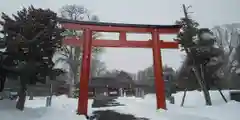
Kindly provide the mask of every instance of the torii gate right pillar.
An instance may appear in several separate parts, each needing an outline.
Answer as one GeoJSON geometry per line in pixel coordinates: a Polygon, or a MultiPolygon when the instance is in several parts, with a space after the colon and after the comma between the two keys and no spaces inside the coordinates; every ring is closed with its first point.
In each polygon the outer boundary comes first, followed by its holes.
{"type": "Polygon", "coordinates": [[[153,48],[152,46],[153,60],[154,69],[155,83],[156,99],[157,105],[157,109],[166,109],[165,94],[163,75],[162,65],[161,52],[159,36],[158,30],[156,29],[152,32],[152,36],[153,48]]]}

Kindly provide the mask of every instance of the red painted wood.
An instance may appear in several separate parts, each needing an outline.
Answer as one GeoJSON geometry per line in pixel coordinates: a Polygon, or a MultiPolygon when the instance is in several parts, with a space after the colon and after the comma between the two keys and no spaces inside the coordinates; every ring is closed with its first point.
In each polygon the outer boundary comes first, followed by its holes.
{"type": "Polygon", "coordinates": [[[172,29],[160,29],[156,30],[159,32],[157,33],[164,34],[175,34],[179,32],[180,28],[174,28],[172,29]]]}
{"type": "MultiPolygon", "coordinates": [[[[127,47],[132,48],[152,48],[153,44],[151,40],[145,41],[133,41],[121,40],[123,41],[117,40],[93,40],[92,42],[92,46],[97,47],[124,47],[129,48],[127,47]]],[[[175,48],[174,49],[178,48],[179,44],[176,42],[171,42],[159,41],[160,48],[167,49],[171,49],[175,48]]],[[[82,40],[81,40],[74,38],[68,38],[64,39],[64,45],[78,46],[83,44],[82,40]]]]}
{"type": "Polygon", "coordinates": [[[84,37],[85,39],[83,43],[83,51],[82,60],[81,69],[80,82],[80,86],[78,105],[78,114],[82,114],[87,115],[88,99],[88,87],[90,72],[90,63],[91,59],[92,41],[92,33],[89,29],[85,29],[84,33],[84,37]]]}
{"type": "Polygon", "coordinates": [[[154,67],[155,83],[156,95],[157,109],[163,108],[161,109],[166,109],[165,96],[164,83],[162,69],[161,51],[160,48],[161,50],[159,39],[159,35],[157,30],[155,30],[152,32],[152,36],[153,40],[152,39],[153,45],[153,49],[152,47],[153,53],[153,61],[154,67]]]}
{"type": "Polygon", "coordinates": [[[64,44],[74,46],[79,46],[83,45],[83,51],[81,71],[80,84],[80,89],[78,105],[78,113],[87,115],[88,97],[88,86],[90,71],[91,46],[98,47],[120,47],[143,48],[152,48],[153,52],[154,71],[155,79],[156,92],[157,106],[158,109],[161,108],[165,109],[166,107],[165,99],[164,82],[162,76],[162,65],[161,54],[160,49],[169,49],[178,48],[178,42],[166,42],[159,39],[159,34],[175,34],[179,32],[179,28],[172,27],[158,28],[148,28],[150,27],[145,28],[141,27],[125,26],[111,26],[91,25],[83,24],[69,23],[65,23],[61,26],[66,29],[85,30],[84,35],[85,36],[84,41],[78,39],[73,37],[68,37],[64,39],[64,44]],[[105,32],[119,32],[120,34],[119,40],[92,40],[92,31],[105,32]],[[126,40],[126,32],[145,33],[152,33],[153,40],[143,41],[130,41],[126,40]]]}
{"type": "Polygon", "coordinates": [[[126,42],[127,41],[127,37],[126,32],[120,32],[119,36],[119,40],[122,42],[126,42]]]}

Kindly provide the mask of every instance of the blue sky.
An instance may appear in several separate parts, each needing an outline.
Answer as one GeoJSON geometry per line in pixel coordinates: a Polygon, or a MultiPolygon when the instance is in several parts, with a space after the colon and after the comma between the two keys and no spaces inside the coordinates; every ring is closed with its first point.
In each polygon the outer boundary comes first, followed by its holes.
{"type": "MultiPolygon", "coordinates": [[[[235,23],[240,21],[240,14],[238,13],[239,9],[240,1],[238,0],[9,0],[0,5],[0,11],[5,12],[11,14],[18,10],[23,6],[27,6],[31,4],[37,7],[49,8],[57,12],[58,12],[60,7],[67,4],[76,4],[83,5],[89,9],[92,13],[98,15],[101,21],[112,22],[132,23],[137,24],[172,24],[183,15],[181,5],[184,4],[194,6],[189,10],[195,13],[191,15],[195,19],[200,23],[201,27],[208,27],[210,28],[216,25],[220,25],[230,23],[235,23]]],[[[109,69],[121,69],[125,70],[129,72],[135,72],[138,70],[143,69],[147,67],[152,64],[152,53],[151,49],[130,49],[110,48],[106,48],[105,53],[100,57],[106,64],[109,69]]],[[[182,58],[182,54],[177,50],[162,50],[164,64],[177,68],[181,65],[182,58]]],[[[162,39],[170,37],[163,36],[162,39]]],[[[132,38],[141,38],[136,36],[132,38]]]]}

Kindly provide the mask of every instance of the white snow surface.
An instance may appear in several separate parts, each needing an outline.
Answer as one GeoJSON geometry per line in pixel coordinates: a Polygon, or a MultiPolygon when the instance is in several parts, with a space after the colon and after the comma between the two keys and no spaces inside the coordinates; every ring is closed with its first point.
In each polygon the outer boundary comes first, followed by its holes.
{"type": "MultiPolygon", "coordinates": [[[[98,108],[91,108],[92,100],[89,100],[89,114],[96,110],[113,110],[122,113],[135,115],[137,117],[143,117],[148,118],[151,120],[239,120],[239,115],[240,103],[235,101],[229,101],[229,91],[223,91],[229,102],[225,103],[217,91],[211,91],[213,106],[204,106],[204,99],[202,93],[195,91],[189,91],[187,95],[185,102],[184,107],[180,107],[180,105],[183,93],[181,92],[174,94],[175,100],[175,104],[171,104],[167,102],[167,106],[168,110],[156,110],[156,104],[155,95],[146,95],[144,99],[132,97],[121,97],[116,100],[122,104],[125,104],[125,106],[121,106],[98,108]]],[[[22,112],[15,109],[15,101],[5,100],[0,101],[0,120],[62,120],[85,120],[87,119],[83,116],[76,115],[77,99],[71,99],[64,96],[57,97],[53,97],[52,103],[52,107],[45,107],[46,98],[36,98],[33,100],[28,100],[26,103],[26,109],[22,112]]]]}

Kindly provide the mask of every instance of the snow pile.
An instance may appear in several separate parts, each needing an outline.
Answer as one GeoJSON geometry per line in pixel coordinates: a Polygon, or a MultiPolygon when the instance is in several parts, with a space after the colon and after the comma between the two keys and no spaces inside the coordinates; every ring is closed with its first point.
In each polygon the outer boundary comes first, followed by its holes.
{"type": "MultiPolygon", "coordinates": [[[[198,91],[188,91],[186,94],[185,102],[184,106],[187,107],[188,107],[205,106],[205,102],[203,93],[198,91]]],[[[223,104],[225,103],[223,99],[218,91],[210,91],[211,98],[213,105],[223,104]]],[[[181,103],[184,92],[179,92],[175,94],[173,94],[173,95],[175,99],[175,104],[180,105],[181,103]]],[[[222,91],[224,96],[225,96],[228,101],[230,100],[230,96],[229,91],[225,90],[224,92],[224,90],[222,91]]]]}
{"type": "MultiPolygon", "coordinates": [[[[183,95],[182,91],[174,95],[176,104],[171,104],[167,103],[168,110],[156,110],[155,95],[146,95],[144,99],[132,97],[121,97],[116,100],[122,104],[125,104],[125,106],[119,106],[99,108],[91,108],[92,100],[89,100],[89,116],[92,112],[100,110],[113,110],[119,112],[119,113],[130,114],[140,118],[149,118],[149,120],[202,120],[238,120],[238,111],[240,107],[240,103],[234,101],[230,101],[226,104],[222,99],[219,93],[215,91],[211,91],[212,100],[214,105],[212,106],[204,106],[204,99],[201,93],[197,91],[192,91],[187,93],[185,102],[184,107],[180,107],[180,103],[183,95]]],[[[57,119],[58,120],[86,120],[85,116],[80,116],[76,115],[77,99],[70,99],[65,96],[61,96],[57,97],[53,97],[53,103],[51,107],[45,107],[46,98],[37,98],[31,101],[27,100],[26,104],[26,108],[23,113],[15,109],[15,105],[14,101],[10,101],[6,100],[0,101],[0,112],[1,120],[53,120],[57,119]]],[[[228,91],[224,91],[224,95],[229,99],[229,95],[228,91]]]]}
{"type": "Polygon", "coordinates": [[[182,101],[183,92],[180,92],[173,95],[175,98],[176,104],[171,104],[167,102],[167,111],[165,110],[156,110],[156,108],[155,95],[146,95],[144,99],[138,99],[140,98],[135,99],[135,101],[133,97],[129,98],[119,98],[118,101],[123,104],[127,104],[125,108],[121,107],[113,108],[109,108],[115,110],[122,113],[129,113],[135,115],[139,117],[145,117],[150,119],[151,120],[160,120],[158,119],[165,120],[228,120],[226,119],[233,120],[238,120],[239,118],[238,113],[239,115],[238,110],[240,107],[240,103],[239,103],[235,101],[230,101],[229,92],[227,91],[223,91],[223,93],[228,100],[230,102],[226,103],[225,103],[218,91],[210,91],[211,96],[213,104],[213,106],[205,106],[205,101],[202,92],[194,91],[188,91],[186,97],[184,107],[180,107],[181,99],[182,101]]]}
{"type": "MultiPolygon", "coordinates": [[[[202,117],[200,118],[205,118],[201,120],[237,120],[239,119],[238,110],[240,106],[240,103],[235,101],[230,101],[230,96],[229,91],[222,91],[224,95],[228,101],[228,103],[225,103],[220,94],[218,91],[210,91],[211,98],[212,100],[213,106],[205,106],[205,101],[202,92],[194,91],[190,91],[192,92],[188,92],[186,97],[184,107],[176,107],[179,106],[183,95],[183,92],[178,93],[173,96],[176,98],[176,104],[174,105],[169,104],[168,107],[169,111],[167,112],[176,113],[182,113],[180,114],[195,116],[195,118],[202,117]]],[[[196,119],[191,119],[194,120],[196,119]]]]}
{"type": "Polygon", "coordinates": [[[86,120],[85,116],[80,116],[76,115],[76,108],[77,100],[75,99],[70,99],[65,96],[62,96],[58,97],[53,97],[53,103],[52,107],[45,107],[46,102],[45,98],[36,98],[33,100],[28,100],[26,103],[26,107],[24,111],[22,112],[15,109],[15,101],[11,101],[7,100],[0,101],[0,112],[1,120],[17,120],[15,119],[22,120],[67,120],[67,119],[72,120],[86,120]],[[75,103],[75,105],[72,105],[68,103],[75,103]]]}

